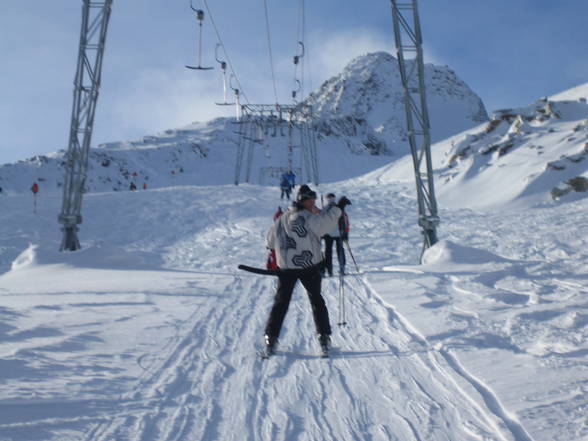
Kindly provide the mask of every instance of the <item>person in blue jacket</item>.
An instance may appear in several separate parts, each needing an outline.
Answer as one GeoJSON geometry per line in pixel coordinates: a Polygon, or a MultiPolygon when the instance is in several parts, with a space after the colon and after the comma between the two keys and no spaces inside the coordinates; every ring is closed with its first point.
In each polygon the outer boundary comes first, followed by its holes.
{"type": "Polygon", "coordinates": [[[280,179],[280,183],[281,195],[280,199],[284,198],[285,195],[288,200],[290,199],[291,188],[290,183],[288,177],[286,173],[283,173],[280,179]]]}
{"type": "Polygon", "coordinates": [[[290,193],[293,190],[296,184],[296,176],[293,172],[292,170],[289,170],[286,175],[287,177],[290,188],[290,193]]]}

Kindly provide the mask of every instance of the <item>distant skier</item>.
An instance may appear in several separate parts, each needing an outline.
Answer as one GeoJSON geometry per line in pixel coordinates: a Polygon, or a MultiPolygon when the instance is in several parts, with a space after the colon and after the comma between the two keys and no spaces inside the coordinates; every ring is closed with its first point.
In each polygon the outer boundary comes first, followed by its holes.
{"type": "Polygon", "coordinates": [[[33,211],[36,215],[37,211],[37,195],[39,191],[39,186],[37,182],[34,182],[31,187],[31,190],[33,194],[34,205],[34,209],[33,211]]]}
{"type": "Polygon", "coordinates": [[[130,185],[130,191],[135,191],[137,188],[135,183],[133,182],[131,182],[130,185]]]}
{"type": "Polygon", "coordinates": [[[290,200],[291,189],[290,182],[286,173],[283,173],[280,180],[280,184],[281,194],[280,199],[283,199],[285,195],[287,199],[290,200]]]}
{"type": "Polygon", "coordinates": [[[296,184],[296,176],[293,172],[292,170],[289,170],[286,175],[289,184],[290,190],[291,193],[296,184]]]}
{"type": "Polygon", "coordinates": [[[316,207],[316,193],[306,185],[301,185],[293,206],[275,221],[267,236],[268,248],[275,249],[278,269],[278,287],[265,330],[265,341],[266,347],[264,356],[269,356],[274,353],[295,285],[299,279],[307,291],[312,307],[312,311],[320,345],[324,355],[328,355],[331,331],[328,311],[321,293],[321,272],[322,256],[320,238],[336,227],[342,209],[332,204],[322,211],[316,207]]]}
{"type": "MultiPolygon", "coordinates": [[[[338,221],[337,227],[324,236],[325,244],[325,269],[329,276],[333,276],[333,242],[335,246],[339,264],[339,268],[340,274],[345,275],[346,258],[343,243],[348,240],[349,228],[349,221],[348,216],[345,210],[345,205],[351,205],[351,202],[344,196],[339,199],[338,206],[342,209],[342,213],[338,221]]],[[[331,193],[326,195],[327,207],[330,205],[335,205],[335,194],[331,193]]]]}

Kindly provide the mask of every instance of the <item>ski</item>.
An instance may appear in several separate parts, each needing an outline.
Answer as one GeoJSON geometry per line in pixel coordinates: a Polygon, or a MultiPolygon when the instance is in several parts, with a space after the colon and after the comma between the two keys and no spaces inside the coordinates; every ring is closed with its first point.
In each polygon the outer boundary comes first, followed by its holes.
{"type": "Polygon", "coordinates": [[[305,353],[287,352],[283,352],[279,353],[275,350],[269,351],[265,348],[261,348],[256,350],[257,356],[262,360],[267,360],[276,356],[284,356],[298,358],[306,358],[310,359],[314,358],[329,359],[331,358],[332,349],[327,349],[321,348],[319,353],[311,354],[305,353]]]}

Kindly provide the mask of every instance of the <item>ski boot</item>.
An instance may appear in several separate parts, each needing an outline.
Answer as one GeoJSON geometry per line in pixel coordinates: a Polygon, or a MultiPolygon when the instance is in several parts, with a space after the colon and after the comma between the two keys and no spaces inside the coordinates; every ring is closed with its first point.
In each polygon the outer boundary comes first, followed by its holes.
{"type": "Polygon", "coordinates": [[[270,335],[266,335],[264,336],[265,342],[265,347],[261,352],[261,358],[266,359],[275,354],[275,349],[277,345],[278,341],[277,337],[269,336],[270,335]]]}
{"type": "Polygon", "coordinates": [[[324,358],[328,358],[329,356],[329,351],[331,346],[331,342],[330,335],[326,334],[319,334],[318,338],[321,349],[321,357],[324,358]]]}

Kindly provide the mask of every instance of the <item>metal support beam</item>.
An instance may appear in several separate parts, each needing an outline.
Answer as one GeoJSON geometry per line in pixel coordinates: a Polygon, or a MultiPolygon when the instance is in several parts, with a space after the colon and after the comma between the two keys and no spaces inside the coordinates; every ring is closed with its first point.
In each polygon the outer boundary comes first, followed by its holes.
{"type": "Polygon", "coordinates": [[[434,183],[430,144],[430,125],[426,98],[421,30],[417,4],[417,0],[401,2],[397,0],[391,0],[393,23],[398,62],[404,94],[404,100],[407,124],[407,133],[414,165],[418,207],[418,222],[424,236],[423,251],[438,241],[436,230],[440,220],[438,214],[434,188],[434,183]]]}
{"type": "Polygon", "coordinates": [[[88,160],[96,106],[101,80],[101,71],[108,24],[111,11],[112,0],[98,1],[83,0],[81,29],[77,68],[74,83],[74,93],[68,149],[65,158],[65,173],[62,210],[58,218],[64,233],[60,251],[68,250],[72,252],[81,248],[77,233],[79,229],[78,225],[82,223],[81,207],[87,173],[88,160]]]}

